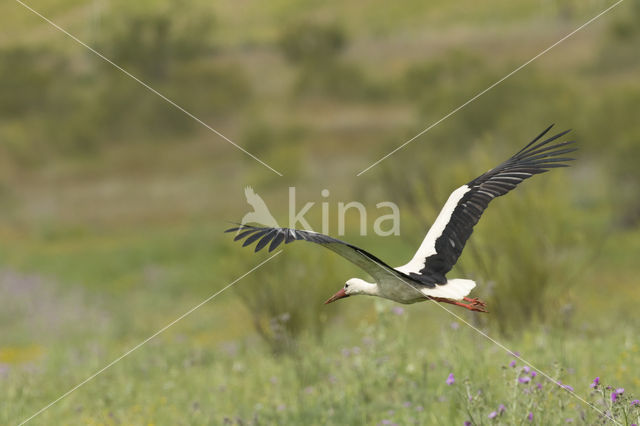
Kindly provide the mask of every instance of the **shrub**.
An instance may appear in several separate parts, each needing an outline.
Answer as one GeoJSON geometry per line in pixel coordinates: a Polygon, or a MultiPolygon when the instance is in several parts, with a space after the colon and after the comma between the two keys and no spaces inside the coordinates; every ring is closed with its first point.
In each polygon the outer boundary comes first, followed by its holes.
{"type": "MultiPolygon", "coordinates": [[[[97,154],[102,148],[124,140],[128,143],[142,143],[175,140],[175,136],[200,128],[189,117],[93,55],[84,55],[80,59],[68,53],[24,47],[0,48],[0,90],[3,94],[0,104],[0,137],[8,141],[4,150],[22,165],[36,165],[55,154],[84,156],[97,154]]],[[[210,115],[232,114],[251,97],[250,86],[242,70],[232,64],[221,65],[216,59],[213,33],[215,19],[210,11],[182,3],[153,13],[129,12],[105,15],[102,29],[95,47],[119,65],[204,120],[210,115]]]]}
{"type": "MultiPolygon", "coordinates": [[[[260,282],[246,282],[236,288],[242,302],[246,307],[256,331],[276,354],[295,352],[297,339],[303,335],[309,335],[321,341],[328,320],[324,302],[344,284],[336,272],[335,262],[339,260],[329,252],[312,255],[306,250],[286,250],[286,251],[260,269],[260,282]],[[323,256],[321,265],[318,265],[317,256],[323,256]]],[[[318,247],[309,247],[309,250],[323,250],[318,247]]]]}
{"type": "Polygon", "coordinates": [[[334,61],[346,45],[346,37],[342,28],[335,24],[325,24],[310,22],[300,22],[285,28],[279,40],[279,47],[286,58],[294,64],[300,64],[312,66],[334,61]]]}
{"type": "Polygon", "coordinates": [[[298,67],[298,76],[294,88],[294,94],[299,97],[306,96],[326,97],[344,100],[374,100],[384,98],[385,94],[381,87],[376,86],[368,81],[363,70],[355,65],[347,63],[340,58],[340,54],[348,44],[345,33],[341,27],[336,24],[326,24],[309,22],[295,24],[284,29],[279,42],[280,50],[290,63],[298,67]]]}

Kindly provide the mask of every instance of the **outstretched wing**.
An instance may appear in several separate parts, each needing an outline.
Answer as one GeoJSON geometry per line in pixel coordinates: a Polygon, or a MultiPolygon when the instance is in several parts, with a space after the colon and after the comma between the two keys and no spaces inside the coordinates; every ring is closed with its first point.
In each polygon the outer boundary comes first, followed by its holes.
{"type": "Polygon", "coordinates": [[[577,149],[569,146],[573,141],[549,144],[566,134],[569,130],[560,133],[540,142],[538,141],[553,127],[550,126],[511,158],[468,183],[455,190],[450,196],[426,236],[417,252],[409,263],[396,269],[422,282],[446,283],[446,275],[452,268],[461,254],[467,240],[473,232],[473,227],[478,221],[491,200],[512,190],[522,181],[536,174],[544,173],[552,168],[569,166],[563,163],[574,159],[561,156],[577,149]]]}
{"type": "Polygon", "coordinates": [[[244,240],[243,247],[256,242],[255,253],[269,245],[268,251],[272,251],[283,243],[287,244],[293,241],[302,240],[318,244],[335,252],[361,268],[375,279],[379,281],[391,274],[407,280],[409,278],[388,265],[380,259],[364,250],[350,244],[326,235],[314,232],[286,228],[262,227],[247,225],[239,225],[224,232],[237,232],[234,241],[244,240]]]}

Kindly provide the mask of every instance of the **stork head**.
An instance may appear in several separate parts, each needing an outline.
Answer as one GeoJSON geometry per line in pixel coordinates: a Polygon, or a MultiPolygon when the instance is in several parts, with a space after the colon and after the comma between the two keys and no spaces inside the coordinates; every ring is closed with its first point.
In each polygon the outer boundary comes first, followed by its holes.
{"type": "Polygon", "coordinates": [[[374,290],[375,284],[369,283],[361,279],[357,278],[352,278],[347,281],[342,289],[341,289],[324,303],[327,304],[336,301],[336,300],[354,295],[367,294],[374,294],[374,290]]]}

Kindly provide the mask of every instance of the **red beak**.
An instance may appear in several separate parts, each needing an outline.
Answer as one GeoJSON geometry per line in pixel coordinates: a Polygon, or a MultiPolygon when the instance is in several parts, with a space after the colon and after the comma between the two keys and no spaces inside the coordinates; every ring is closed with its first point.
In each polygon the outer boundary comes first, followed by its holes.
{"type": "Polygon", "coordinates": [[[324,303],[327,304],[335,301],[342,298],[348,297],[350,296],[346,294],[344,288],[342,288],[324,303]]]}

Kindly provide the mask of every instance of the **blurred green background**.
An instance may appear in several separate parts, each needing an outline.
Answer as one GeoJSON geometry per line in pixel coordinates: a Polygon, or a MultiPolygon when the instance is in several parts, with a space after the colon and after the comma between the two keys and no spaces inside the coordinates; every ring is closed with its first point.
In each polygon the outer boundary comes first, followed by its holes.
{"type": "MultiPolygon", "coordinates": [[[[454,311],[587,399],[594,376],[638,395],[640,364],[638,334],[640,223],[640,1],[628,0],[359,178],[359,172],[613,3],[602,1],[525,0],[368,2],[216,1],[34,0],[28,4],[281,172],[277,176],[15,2],[0,6],[0,424],[18,423],[266,258],[232,243],[222,231],[248,211],[243,191],[250,184],[263,198],[282,225],[287,221],[288,186],[296,186],[298,205],[316,202],[308,217],[315,230],[321,229],[321,201],[330,203],[330,234],[337,235],[337,203],[356,200],[368,207],[368,237],[358,235],[358,216],[349,214],[346,239],[396,266],[409,260],[450,192],[514,153],[552,122],[558,131],[569,128],[580,149],[572,167],[532,179],[488,208],[452,275],[478,281],[474,295],[488,301],[490,315],[454,311]],[[381,200],[397,203],[401,212],[401,235],[384,237],[371,233],[381,200]]],[[[510,356],[433,304],[424,303],[396,309],[390,302],[361,298],[321,305],[350,276],[366,277],[346,261],[318,247],[298,243],[33,420],[32,424],[406,424],[519,423],[532,411],[535,423],[596,422],[598,413],[566,394],[539,394],[536,399],[504,377],[510,356]],[[444,384],[452,371],[467,393],[481,388],[483,398],[473,398],[444,384]],[[486,417],[501,402],[509,408],[495,420],[486,417]]],[[[593,400],[602,410],[622,416],[615,407],[593,400]]]]}

